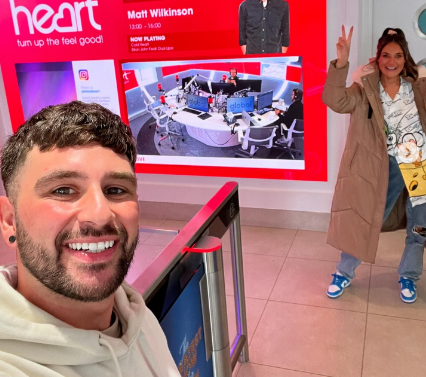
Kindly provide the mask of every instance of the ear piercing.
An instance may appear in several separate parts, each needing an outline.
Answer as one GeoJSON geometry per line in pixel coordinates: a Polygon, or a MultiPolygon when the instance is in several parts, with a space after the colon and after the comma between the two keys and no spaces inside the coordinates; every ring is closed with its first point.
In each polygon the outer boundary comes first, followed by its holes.
{"type": "Polygon", "coordinates": [[[16,241],[16,237],[12,235],[12,236],[9,237],[9,241],[10,243],[14,243],[16,241]]]}

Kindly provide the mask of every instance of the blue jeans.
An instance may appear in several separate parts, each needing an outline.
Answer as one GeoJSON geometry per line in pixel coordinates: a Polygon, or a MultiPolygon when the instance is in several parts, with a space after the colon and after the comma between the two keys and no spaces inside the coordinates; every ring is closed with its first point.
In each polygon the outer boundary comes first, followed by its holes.
{"type": "MultiPolygon", "coordinates": [[[[406,205],[407,222],[405,248],[398,269],[398,274],[411,279],[415,281],[419,280],[423,270],[423,255],[426,238],[412,231],[414,226],[426,227],[426,204],[416,206],[412,207],[410,198],[408,199],[406,205]]],[[[405,185],[401,172],[395,157],[389,156],[389,180],[384,217],[386,219],[399,197],[405,185]]],[[[349,279],[355,278],[355,270],[357,266],[361,264],[360,260],[342,251],[341,259],[336,268],[338,272],[349,279]]]]}

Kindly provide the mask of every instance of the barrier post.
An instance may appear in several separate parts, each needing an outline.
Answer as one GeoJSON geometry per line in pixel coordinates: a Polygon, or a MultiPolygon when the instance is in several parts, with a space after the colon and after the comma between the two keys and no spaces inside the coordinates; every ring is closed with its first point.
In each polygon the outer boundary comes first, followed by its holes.
{"type": "Polygon", "coordinates": [[[234,219],[230,227],[231,245],[231,254],[234,285],[234,296],[236,309],[237,331],[238,332],[237,339],[238,339],[232,350],[231,357],[232,368],[234,368],[239,358],[241,363],[249,362],[248,335],[247,331],[246,308],[245,299],[244,278],[241,237],[240,214],[237,214],[234,219]]]}
{"type": "Polygon", "coordinates": [[[219,238],[207,236],[202,238],[197,244],[197,249],[215,249],[215,251],[207,252],[203,253],[203,260],[205,268],[206,285],[207,285],[208,306],[210,321],[209,325],[211,337],[214,376],[221,377],[232,377],[232,368],[231,364],[226,303],[226,298],[224,274],[221,242],[219,238]]]}

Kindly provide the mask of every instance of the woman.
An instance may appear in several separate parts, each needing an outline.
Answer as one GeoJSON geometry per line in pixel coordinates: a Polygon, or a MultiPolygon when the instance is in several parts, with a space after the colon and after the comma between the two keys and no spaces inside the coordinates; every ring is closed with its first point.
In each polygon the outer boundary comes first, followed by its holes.
{"type": "Polygon", "coordinates": [[[415,283],[420,277],[422,270],[426,222],[426,116],[426,78],[419,78],[415,64],[409,52],[406,40],[398,34],[386,35],[379,39],[374,72],[362,78],[362,86],[355,82],[350,88],[345,87],[349,65],[348,61],[353,28],[347,37],[344,26],[337,45],[337,60],[331,62],[323,94],[323,102],[337,113],[351,113],[351,121],[339,172],[333,201],[327,243],[343,251],[327,295],[332,298],[338,298],[354,277],[356,267],[363,261],[374,263],[381,229],[394,230],[406,225],[407,235],[405,248],[398,270],[400,276],[401,292],[400,297],[405,302],[414,302],[417,296],[415,283]]]}

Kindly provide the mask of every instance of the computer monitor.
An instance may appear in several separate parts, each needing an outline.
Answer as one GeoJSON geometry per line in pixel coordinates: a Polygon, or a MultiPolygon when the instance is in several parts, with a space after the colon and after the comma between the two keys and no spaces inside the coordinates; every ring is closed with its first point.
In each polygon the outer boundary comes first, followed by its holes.
{"type": "Polygon", "coordinates": [[[258,94],[257,99],[257,110],[260,110],[264,108],[272,106],[273,98],[273,91],[269,91],[267,92],[258,94]]]}
{"type": "Polygon", "coordinates": [[[193,77],[191,76],[187,77],[182,78],[182,89],[184,89],[187,84],[191,81],[193,77]]]}
{"type": "Polygon", "coordinates": [[[196,81],[199,86],[201,90],[207,93],[211,93],[208,83],[209,82],[200,79],[196,79],[196,81]]]}
{"type": "Polygon", "coordinates": [[[242,111],[250,112],[254,111],[254,97],[240,97],[238,98],[227,98],[227,112],[231,112],[235,114],[238,114],[244,112],[242,111]]]}
{"type": "Polygon", "coordinates": [[[209,110],[208,98],[200,96],[188,94],[187,99],[187,106],[190,108],[201,111],[208,112],[209,110]]]}
{"type": "Polygon", "coordinates": [[[216,94],[220,92],[220,90],[222,90],[224,95],[225,94],[232,95],[236,90],[235,85],[231,83],[213,83],[212,81],[211,86],[212,90],[212,94],[216,94]]]}
{"type": "Polygon", "coordinates": [[[261,92],[262,82],[262,80],[253,80],[249,79],[245,80],[243,79],[239,79],[237,82],[237,90],[250,89],[251,92],[261,92]]]}

